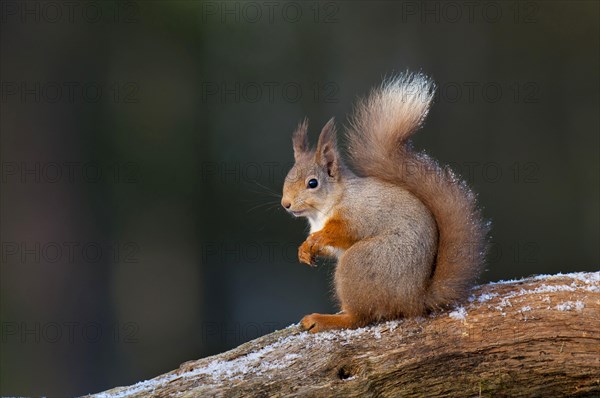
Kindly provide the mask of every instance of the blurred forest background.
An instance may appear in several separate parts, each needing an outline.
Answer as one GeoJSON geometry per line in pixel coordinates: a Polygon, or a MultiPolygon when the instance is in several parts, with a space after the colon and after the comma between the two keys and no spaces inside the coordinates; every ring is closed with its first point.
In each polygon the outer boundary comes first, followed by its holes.
{"type": "Polygon", "coordinates": [[[295,250],[305,237],[306,225],[281,211],[276,194],[293,159],[289,134],[303,117],[309,117],[313,139],[331,115],[343,126],[355,100],[387,76],[410,69],[432,75],[439,87],[433,110],[414,144],[452,166],[479,192],[486,216],[493,221],[493,247],[483,281],[516,278],[534,274],[598,270],[599,258],[599,3],[595,1],[470,2],[416,1],[279,2],[151,1],[50,2],[0,1],[1,153],[1,395],[68,396],[89,393],[154,377],[186,361],[218,353],[258,336],[294,323],[307,313],[335,311],[331,288],[331,263],[312,269],[297,262],[295,250]]]}

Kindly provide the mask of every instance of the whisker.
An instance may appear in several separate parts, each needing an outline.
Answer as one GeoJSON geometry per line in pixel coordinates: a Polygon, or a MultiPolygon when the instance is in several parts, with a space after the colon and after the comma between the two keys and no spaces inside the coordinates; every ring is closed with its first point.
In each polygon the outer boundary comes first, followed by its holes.
{"type": "MultiPolygon", "coordinates": [[[[256,186],[262,189],[258,190],[249,189],[248,191],[253,193],[257,195],[263,195],[269,198],[275,198],[278,200],[266,200],[258,199],[262,202],[250,207],[246,212],[248,213],[255,210],[259,209],[264,208],[265,211],[269,211],[281,208],[280,199],[282,198],[282,194],[275,191],[269,187],[260,183],[260,182],[253,180],[252,183],[256,186]]],[[[255,202],[256,199],[250,199],[245,202],[255,202]]]]}
{"type": "Polygon", "coordinates": [[[246,212],[250,212],[254,210],[258,209],[262,207],[266,207],[267,209],[272,208],[278,207],[280,206],[279,202],[267,202],[265,203],[260,203],[254,206],[253,206],[247,210],[246,211],[246,212]]]}
{"type": "Polygon", "coordinates": [[[304,204],[312,208],[323,215],[327,215],[319,209],[314,206],[310,204],[305,202],[306,201],[301,200],[300,203],[303,204],[304,204]]]}
{"type": "Polygon", "coordinates": [[[274,198],[280,200],[282,196],[281,195],[277,196],[273,194],[264,193],[260,192],[252,191],[248,191],[251,192],[257,195],[262,195],[266,198],[274,198]]]}
{"type": "Polygon", "coordinates": [[[265,193],[269,193],[278,197],[279,197],[283,196],[278,192],[271,188],[262,184],[257,181],[253,181],[255,185],[256,185],[262,188],[268,192],[265,193]]]}
{"type": "Polygon", "coordinates": [[[247,201],[255,201],[259,200],[262,201],[266,200],[272,202],[279,202],[281,198],[282,197],[276,197],[276,198],[272,195],[266,195],[264,194],[265,193],[249,191],[256,195],[251,196],[251,198],[247,199],[244,200],[247,201]]]}

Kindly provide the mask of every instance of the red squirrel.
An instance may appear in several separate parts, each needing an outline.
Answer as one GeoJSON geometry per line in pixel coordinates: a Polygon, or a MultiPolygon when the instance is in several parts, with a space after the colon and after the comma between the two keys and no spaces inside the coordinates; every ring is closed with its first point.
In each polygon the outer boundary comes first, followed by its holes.
{"type": "Polygon", "coordinates": [[[314,266],[318,255],[337,259],[334,283],[341,310],[337,315],[311,314],[301,320],[300,327],[313,333],[333,329],[362,327],[374,322],[421,315],[450,305],[464,299],[482,271],[486,253],[489,224],[483,219],[474,194],[448,167],[441,166],[427,155],[413,151],[409,139],[421,126],[428,112],[435,90],[434,83],[424,75],[407,73],[388,80],[357,104],[347,132],[349,160],[352,170],[344,163],[337,146],[335,125],[333,118],[323,127],[315,149],[309,145],[306,120],[300,124],[293,134],[294,165],[285,179],[281,204],[292,216],[308,218],[311,232],[299,248],[298,255],[300,262],[314,266]]]}

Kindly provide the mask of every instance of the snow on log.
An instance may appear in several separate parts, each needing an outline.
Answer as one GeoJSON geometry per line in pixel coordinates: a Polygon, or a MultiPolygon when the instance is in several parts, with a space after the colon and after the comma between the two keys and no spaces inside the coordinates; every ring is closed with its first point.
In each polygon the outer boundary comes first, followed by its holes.
{"type": "Polygon", "coordinates": [[[436,313],[426,317],[392,321],[359,329],[311,334],[300,331],[297,325],[261,337],[222,354],[182,364],[179,369],[127,387],[119,387],[93,396],[99,398],[138,397],[168,397],[241,396],[264,397],[280,396],[301,397],[384,397],[499,396],[598,396],[600,392],[600,272],[538,276],[516,281],[505,281],[483,285],[474,289],[468,302],[449,311],[436,313]]]}

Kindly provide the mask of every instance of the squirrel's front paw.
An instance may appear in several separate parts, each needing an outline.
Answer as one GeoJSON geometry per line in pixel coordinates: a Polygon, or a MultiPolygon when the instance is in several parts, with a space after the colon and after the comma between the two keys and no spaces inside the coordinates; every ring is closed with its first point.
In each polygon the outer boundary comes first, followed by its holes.
{"type": "Polygon", "coordinates": [[[309,235],[299,248],[298,255],[300,262],[305,263],[312,266],[316,266],[316,260],[317,256],[323,254],[321,250],[322,245],[321,244],[322,238],[321,234],[318,232],[309,235]]]}
{"type": "Polygon", "coordinates": [[[299,262],[307,264],[313,267],[316,266],[316,261],[315,257],[311,254],[311,249],[310,244],[306,241],[299,247],[298,254],[299,262]]]}

